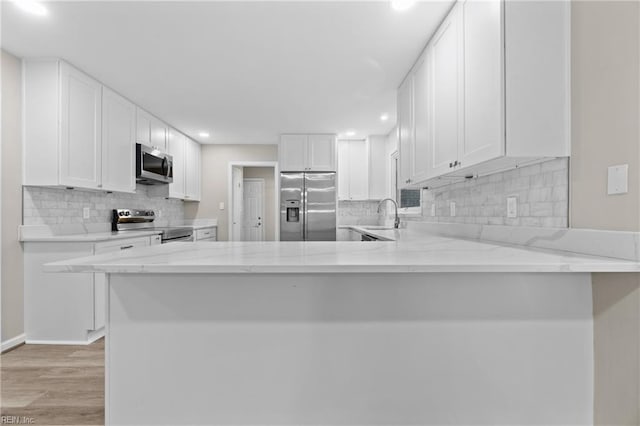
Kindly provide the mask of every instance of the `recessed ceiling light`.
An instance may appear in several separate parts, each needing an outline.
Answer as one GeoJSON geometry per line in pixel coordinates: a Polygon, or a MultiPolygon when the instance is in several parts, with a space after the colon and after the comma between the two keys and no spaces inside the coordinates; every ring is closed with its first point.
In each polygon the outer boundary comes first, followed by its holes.
{"type": "Polygon", "coordinates": [[[385,113],[380,116],[380,120],[383,121],[387,121],[389,119],[389,115],[385,113]]]}
{"type": "Polygon", "coordinates": [[[44,16],[48,14],[47,8],[40,2],[35,0],[12,0],[13,3],[19,8],[25,12],[28,13],[39,16],[44,16]]]}
{"type": "Polygon", "coordinates": [[[396,11],[404,11],[410,8],[415,4],[415,0],[391,0],[391,7],[396,11]]]}
{"type": "Polygon", "coordinates": [[[356,135],[356,132],[352,130],[348,130],[350,131],[345,132],[345,135],[349,137],[352,137],[356,135]]]}
{"type": "Polygon", "coordinates": [[[211,135],[207,132],[200,132],[198,133],[199,137],[203,138],[207,138],[211,135]]]}

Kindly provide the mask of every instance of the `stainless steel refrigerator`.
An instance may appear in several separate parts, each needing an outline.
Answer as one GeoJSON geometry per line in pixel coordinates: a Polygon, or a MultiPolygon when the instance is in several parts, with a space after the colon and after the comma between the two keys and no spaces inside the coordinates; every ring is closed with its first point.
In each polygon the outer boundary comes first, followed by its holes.
{"type": "Polygon", "coordinates": [[[280,241],[336,241],[336,172],[282,172],[280,180],[280,241]]]}

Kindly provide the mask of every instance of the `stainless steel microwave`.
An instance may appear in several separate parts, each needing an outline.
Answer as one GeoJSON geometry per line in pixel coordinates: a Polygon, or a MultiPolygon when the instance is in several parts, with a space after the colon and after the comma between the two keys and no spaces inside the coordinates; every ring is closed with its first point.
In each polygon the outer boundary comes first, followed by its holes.
{"type": "Polygon", "coordinates": [[[140,144],[136,144],[136,181],[141,184],[149,185],[168,184],[173,182],[173,156],[153,148],[140,144]]]}

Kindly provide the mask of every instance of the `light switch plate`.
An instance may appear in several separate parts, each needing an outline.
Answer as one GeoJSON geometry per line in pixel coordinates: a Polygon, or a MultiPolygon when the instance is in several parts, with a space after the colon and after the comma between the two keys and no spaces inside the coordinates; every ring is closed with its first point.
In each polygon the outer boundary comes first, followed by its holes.
{"type": "Polygon", "coordinates": [[[90,219],[90,208],[88,207],[84,207],[83,210],[83,219],[90,219]]]}
{"type": "Polygon", "coordinates": [[[454,202],[450,202],[450,215],[451,217],[455,217],[456,215],[456,203],[454,202]]]}
{"type": "Polygon", "coordinates": [[[225,204],[224,202],[220,202],[219,205],[219,210],[224,210],[225,208],[225,204]]]}
{"type": "Polygon", "coordinates": [[[628,164],[622,164],[624,165],[619,165],[608,167],[608,195],[623,194],[628,192],[628,164]]]}
{"type": "Polygon", "coordinates": [[[507,218],[517,218],[517,198],[515,197],[508,197],[507,200],[507,218]]]}

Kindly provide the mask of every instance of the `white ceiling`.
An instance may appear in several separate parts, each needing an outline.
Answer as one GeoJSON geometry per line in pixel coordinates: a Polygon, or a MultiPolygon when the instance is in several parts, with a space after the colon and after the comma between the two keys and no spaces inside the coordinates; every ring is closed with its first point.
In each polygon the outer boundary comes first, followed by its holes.
{"type": "Polygon", "coordinates": [[[452,4],[452,0],[422,2],[405,12],[394,12],[387,1],[221,2],[156,2],[142,1],[110,2],[92,1],[46,2],[49,13],[45,18],[27,15],[10,2],[2,1],[1,43],[4,49],[20,57],[62,57],[187,134],[204,143],[276,143],[280,133],[342,133],[352,128],[360,136],[387,133],[395,124],[395,90],[410,67],[452,4]],[[199,131],[208,131],[212,136],[207,140],[197,136],[199,131]],[[386,123],[379,120],[381,113],[388,113],[391,117],[386,123]]]}

